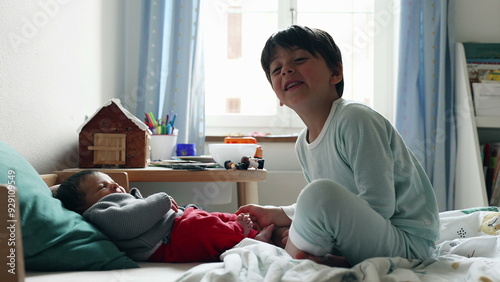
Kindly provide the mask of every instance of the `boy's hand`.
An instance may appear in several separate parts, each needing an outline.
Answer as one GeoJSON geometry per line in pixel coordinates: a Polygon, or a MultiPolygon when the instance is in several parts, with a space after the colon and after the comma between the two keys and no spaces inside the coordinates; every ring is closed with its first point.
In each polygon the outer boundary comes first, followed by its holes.
{"type": "Polygon", "coordinates": [[[291,222],[290,218],[285,214],[281,208],[273,206],[263,206],[250,204],[240,207],[236,212],[236,214],[244,213],[249,214],[251,218],[254,223],[254,229],[261,230],[267,226],[273,224],[277,227],[290,226],[291,222]]]}
{"type": "Polygon", "coordinates": [[[278,227],[273,230],[273,234],[272,235],[271,240],[274,245],[284,249],[288,240],[288,233],[289,227],[278,227]]]}

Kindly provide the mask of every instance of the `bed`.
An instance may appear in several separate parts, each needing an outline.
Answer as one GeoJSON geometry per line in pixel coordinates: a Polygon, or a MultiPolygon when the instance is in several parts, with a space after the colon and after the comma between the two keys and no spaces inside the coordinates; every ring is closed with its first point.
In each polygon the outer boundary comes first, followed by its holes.
{"type": "MultiPolygon", "coordinates": [[[[250,239],[246,239],[221,255],[221,262],[207,263],[137,263],[129,259],[100,233],[74,213],[64,210],[58,201],[52,197],[49,187],[67,176],[62,175],[39,175],[28,162],[4,143],[0,142],[0,190],[0,281],[73,281],[246,281],[476,281],[500,281],[500,246],[499,242],[500,214],[498,207],[481,207],[472,209],[441,212],[440,236],[433,257],[425,261],[403,259],[396,257],[384,257],[368,259],[350,268],[334,268],[320,265],[308,260],[293,260],[279,247],[250,239]]],[[[126,173],[121,181],[127,184],[126,173]]]]}

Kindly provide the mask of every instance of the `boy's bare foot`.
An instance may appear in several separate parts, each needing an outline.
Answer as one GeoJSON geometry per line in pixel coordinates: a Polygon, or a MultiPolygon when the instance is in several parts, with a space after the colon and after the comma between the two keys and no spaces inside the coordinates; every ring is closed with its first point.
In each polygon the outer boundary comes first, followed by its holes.
{"type": "Polygon", "coordinates": [[[316,256],[303,251],[297,248],[289,238],[285,247],[285,251],[290,254],[291,257],[295,259],[308,259],[320,264],[322,264],[334,267],[343,267],[350,268],[351,266],[345,258],[341,256],[337,256],[330,254],[323,256],[316,256]]]}
{"type": "Polygon", "coordinates": [[[308,259],[316,262],[317,263],[327,265],[333,267],[339,267],[350,268],[351,266],[344,257],[330,254],[328,254],[323,257],[315,256],[307,253],[303,251],[299,251],[295,254],[294,258],[297,259],[308,259]]]}
{"type": "Polygon", "coordinates": [[[271,240],[271,236],[272,236],[275,225],[273,224],[271,224],[263,229],[256,235],[254,239],[260,241],[268,243],[272,243],[271,240]]]}
{"type": "Polygon", "coordinates": [[[237,217],[236,221],[242,225],[244,231],[244,235],[247,236],[252,228],[253,227],[253,223],[249,215],[245,214],[239,214],[237,217]]]}

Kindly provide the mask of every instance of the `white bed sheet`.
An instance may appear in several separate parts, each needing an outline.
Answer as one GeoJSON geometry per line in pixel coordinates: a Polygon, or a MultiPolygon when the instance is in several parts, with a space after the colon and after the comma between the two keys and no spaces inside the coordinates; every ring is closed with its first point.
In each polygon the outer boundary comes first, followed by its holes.
{"type": "Polygon", "coordinates": [[[500,281],[500,213],[497,208],[485,208],[481,210],[452,211],[441,213],[440,236],[432,258],[423,262],[418,260],[409,260],[396,257],[392,258],[384,257],[368,259],[350,268],[334,268],[320,265],[308,260],[294,260],[283,249],[251,239],[245,239],[239,244],[221,255],[222,262],[197,264],[140,263],[141,268],[137,269],[89,272],[38,273],[29,272],[27,276],[26,282],[65,281],[77,282],[82,281],[180,281],[184,282],[203,281],[365,281],[500,281]]]}
{"type": "Polygon", "coordinates": [[[158,281],[167,282],[175,281],[191,268],[200,264],[201,263],[155,263],[144,262],[138,263],[141,268],[120,270],[100,271],[89,271],[67,272],[27,272],[25,281],[28,282],[111,282],[137,282],[141,281],[154,282],[158,281]]]}
{"type": "MultiPolygon", "coordinates": [[[[500,214],[497,208],[487,208],[483,211],[479,210],[451,211],[440,214],[440,238],[437,242],[437,247],[432,258],[423,262],[418,260],[409,260],[397,257],[391,258],[384,257],[368,259],[349,269],[328,267],[306,260],[294,260],[283,250],[271,245],[249,239],[244,240],[234,248],[226,252],[221,256],[223,262],[206,265],[199,265],[186,272],[179,280],[187,282],[196,281],[433,281],[500,281],[500,237],[495,234],[488,234],[491,230],[480,229],[487,218],[490,223],[498,221],[497,227],[500,233],[500,214]]],[[[495,224],[491,224],[490,229],[494,228],[495,224]]]]}

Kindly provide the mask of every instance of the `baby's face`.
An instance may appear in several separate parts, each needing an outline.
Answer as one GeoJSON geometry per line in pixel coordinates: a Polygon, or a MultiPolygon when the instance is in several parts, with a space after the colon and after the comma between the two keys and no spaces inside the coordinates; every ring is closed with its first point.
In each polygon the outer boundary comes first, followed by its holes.
{"type": "Polygon", "coordinates": [[[115,193],[126,193],[126,190],[115,182],[113,179],[106,174],[98,172],[100,173],[88,175],[87,177],[80,187],[80,188],[85,194],[85,202],[86,204],[85,209],[87,209],[93,205],[102,198],[107,195],[115,193]]]}

